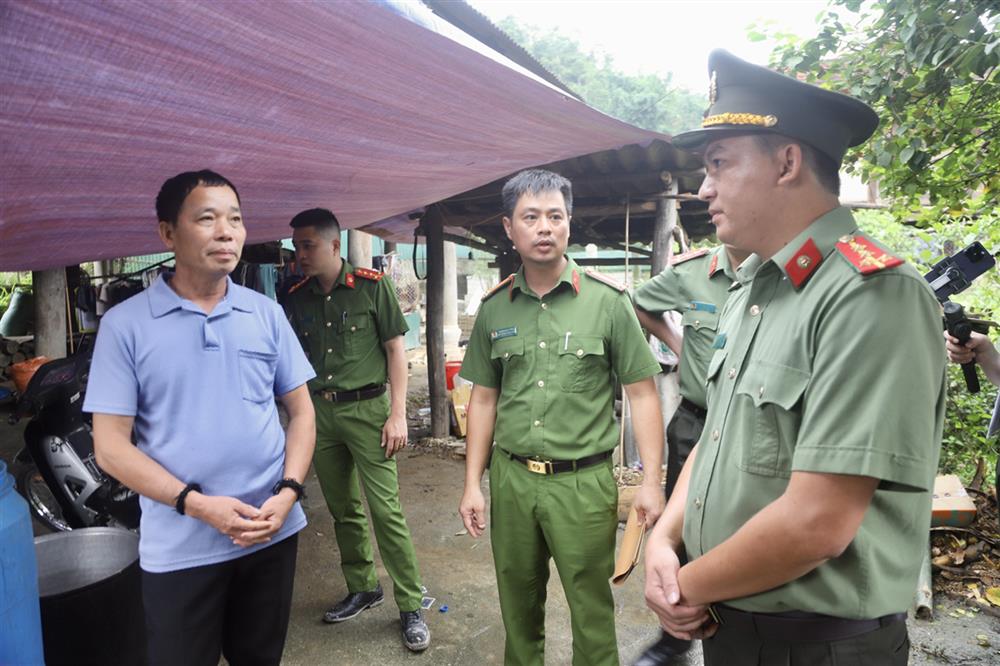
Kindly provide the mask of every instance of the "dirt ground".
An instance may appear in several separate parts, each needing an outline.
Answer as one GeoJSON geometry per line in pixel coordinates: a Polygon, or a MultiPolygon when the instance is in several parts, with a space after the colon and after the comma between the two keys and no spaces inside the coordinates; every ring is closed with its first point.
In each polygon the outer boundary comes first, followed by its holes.
{"type": "MultiPolygon", "coordinates": [[[[379,577],[387,595],[385,603],[342,625],[325,625],[320,619],[324,610],[344,596],[346,589],[340,569],[332,522],[313,473],[307,481],[308,497],[303,504],[310,523],[301,534],[292,615],[283,663],[293,666],[319,664],[357,665],[422,663],[440,665],[472,664],[479,666],[502,663],[504,634],[499,611],[488,533],[478,541],[465,534],[456,510],[462,491],[464,463],[455,447],[417,443],[400,453],[399,469],[402,504],[413,538],[427,594],[435,600],[426,617],[432,632],[432,646],[423,654],[410,654],[401,644],[397,611],[391,597],[391,581],[379,563],[379,577]]],[[[937,576],[934,620],[909,619],[912,664],[986,665],[1000,663],[1000,621],[964,595],[949,595],[937,576]]],[[[640,567],[623,587],[614,589],[618,640],[623,664],[631,663],[659,633],[653,616],[645,607],[642,593],[643,575],[640,567]]],[[[568,611],[554,568],[548,600],[546,664],[570,664],[572,655],[568,611]]],[[[412,439],[416,441],[427,433],[428,419],[419,412],[426,403],[426,375],[419,361],[413,365],[409,406],[412,439]]],[[[20,446],[21,426],[9,427],[0,421],[0,457],[9,463],[20,446]]],[[[692,666],[703,664],[697,646],[687,661],[692,666]]]]}

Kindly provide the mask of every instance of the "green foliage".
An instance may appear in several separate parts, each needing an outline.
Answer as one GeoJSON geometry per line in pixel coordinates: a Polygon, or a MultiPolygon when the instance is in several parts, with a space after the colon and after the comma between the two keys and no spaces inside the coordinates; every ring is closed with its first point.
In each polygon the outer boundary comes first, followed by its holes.
{"type": "Polygon", "coordinates": [[[673,85],[669,76],[651,74],[629,75],[618,70],[610,56],[599,56],[587,51],[575,40],[551,29],[522,25],[509,17],[498,23],[500,27],[565,84],[592,106],[616,118],[643,128],[668,133],[676,133],[699,125],[707,100],[704,96],[673,85]]]}
{"type": "Polygon", "coordinates": [[[993,474],[997,457],[997,447],[996,438],[988,439],[986,435],[997,394],[997,387],[992,386],[979,371],[982,390],[976,394],[969,394],[960,365],[949,364],[948,375],[948,392],[946,418],[939,467],[943,471],[957,474],[968,483],[975,473],[978,459],[983,458],[986,462],[986,480],[991,487],[994,483],[993,474]]]}
{"type": "Polygon", "coordinates": [[[771,60],[777,68],[804,76],[806,80],[845,92],[868,102],[878,111],[882,121],[874,137],[847,156],[848,171],[859,171],[865,180],[876,179],[899,216],[913,219],[924,225],[981,215],[997,209],[1000,204],[1000,7],[995,0],[831,0],[831,9],[819,17],[820,31],[817,37],[803,41],[788,35],[773,35],[780,43],[771,60]],[[844,10],[860,14],[847,19],[837,15],[844,10]]]}

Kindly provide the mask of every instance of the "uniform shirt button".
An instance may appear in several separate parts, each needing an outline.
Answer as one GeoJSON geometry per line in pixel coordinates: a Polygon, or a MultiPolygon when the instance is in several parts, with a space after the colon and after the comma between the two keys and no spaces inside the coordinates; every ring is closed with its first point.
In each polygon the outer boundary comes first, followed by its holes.
{"type": "Polygon", "coordinates": [[[546,347],[546,342],[544,341],[540,341],[538,346],[540,347],[538,348],[545,349],[546,347]]]}
{"type": "Polygon", "coordinates": [[[535,420],[533,423],[534,426],[537,427],[541,426],[542,423],[541,420],[535,420]]]}
{"type": "Polygon", "coordinates": [[[332,354],[333,350],[334,349],[330,348],[326,350],[328,354],[332,354]]]}
{"type": "Polygon", "coordinates": [[[736,377],[737,371],[735,368],[731,368],[728,373],[728,378],[733,379],[736,377]]]}
{"type": "Polygon", "coordinates": [[[694,506],[698,509],[702,508],[701,507],[702,503],[700,499],[696,497],[694,500],[694,506]]]}
{"type": "Polygon", "coordinates": [[[543,388],[545,384],[544,380],[538,380],[537,385],[539,388],[543,388]]]}
{"type": "Polygon", "coordinates": [[[307,330],[305,333],[304,331],[304,336],[307,337],[309,336],[309,332],[307,330]]]}
{"type": "Polygon", "coordinates": [[[354,326],[352,325],[350,329],[352,332],[356,331],[356,326],[354,326]]]}
{"type": "Polygon", "coordinates": [[[749,311],[752,316],[756,316],[760,314],[761,310],[761,308],[757,305],[755,304],[750,307],[749,311]]]}
{"type": "Polygon", "coordinates": [[[584,350],[582,349],[578,349],[576,353],[576,354],[578,357],[582,357],[584,354],[584,350]]]}
{"type": "Polygon", "coordinates": [[[720,433],[718,429],[716,429],[712,431],[712,435],[711,435],[713,440],[716,441],[720,438],[720,433]]]}
{"type": "Polygon", "coordinates": [[[764,395],[765,388],[764,386],[760,386],[758,392],[758,396],[761,397],[764,395]]]}
{"type": "Polygon", "coordinates": [[[328,322],[330,321],[326,322],[326,326],[329,327],[333,326],[332,325],[332,322],[328,322]]]}
{"type": "Polygon", "coordinates": [[[328,303],[331,299],[331,295],[330,297],[329,295],[325,297],[325,299],[328,303]]]}
{"type": "Polygon", "coordinates": [[[333,376],[334,375],[327,375],[326,379],[329,381],[332,380],[333,376]]]}
{"type": "Polygon", "coordinates": [[[504,360],[505,359],[508,359],[510,355],[510,353],[509,352],[505,352],[503,355],[504,360]]]}
{"type": "Polygon", "coordinates": [[[693,326],[696,330],[701,328],[701,324],[700,320],[696,320],[693,325],[693,326]]]}
{"type": "Polygon", "coordinates": [[[548,305],[547,303],[543,302],[540,305],[540,306],[543,310],[547,309],[548,305]]]}

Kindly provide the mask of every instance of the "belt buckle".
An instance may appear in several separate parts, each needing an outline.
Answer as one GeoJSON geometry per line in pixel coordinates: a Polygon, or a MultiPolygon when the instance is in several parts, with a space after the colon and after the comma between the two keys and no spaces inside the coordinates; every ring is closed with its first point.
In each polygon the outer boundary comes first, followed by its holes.
{"type": "Polygon", "coordinates": [[[525,462],[528,470],[533,473],[546,475],[554,473],[552,469],[552,461],[532,459],[528,458],[525,462]]]}
{"type": "Polygon", "coordinates": [[[321,390],[320,394],[322,398],[329,402],[335,402],[335,396],[334,392],[329,391],[325,390],[321,390]]]}
{"type": "Polygon", "coordinates": [[[711,603],[706,610],[714,622],[719,625],[722,625],[724,622],[721,616],[715,608],[711,603]]]}

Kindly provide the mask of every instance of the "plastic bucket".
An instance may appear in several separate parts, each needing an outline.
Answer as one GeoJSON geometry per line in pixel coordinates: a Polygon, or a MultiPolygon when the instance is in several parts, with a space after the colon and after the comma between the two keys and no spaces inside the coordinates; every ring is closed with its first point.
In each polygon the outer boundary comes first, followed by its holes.
{"type": "Polygon", "coordinates": [[[32,524],[27,504],[14,490],[14,479],[6,470],[6,464],[0,460],[0,664],[43,664],[42,637],[40,621],[35,554],[32,544],[32,524]]]}
{"type": "Polygon", "coordinates": [[[45,661],[50,666],[65,664],[143,664],[146,660],[145,625],[141,591],[141,577],[138,560],[138,536],[128,530],[109,528],[87,528],[35,538],[45,661]]]}
{"type": "Polygon", "coordinates": [[[10,303],[7,309],[0,318],[0,336],[13,337],[28,335],[33,327],[34,313],[34,304],[32,292],[17,287],[12,293],[10,303]]]}
{"type": "Polygon", "coordinates": [[[455,377],[460,371],[462,363],[461,361],[446,361],[445,366],[446,382],[447,390],[454,390],[454,381],[455,377]]]}

